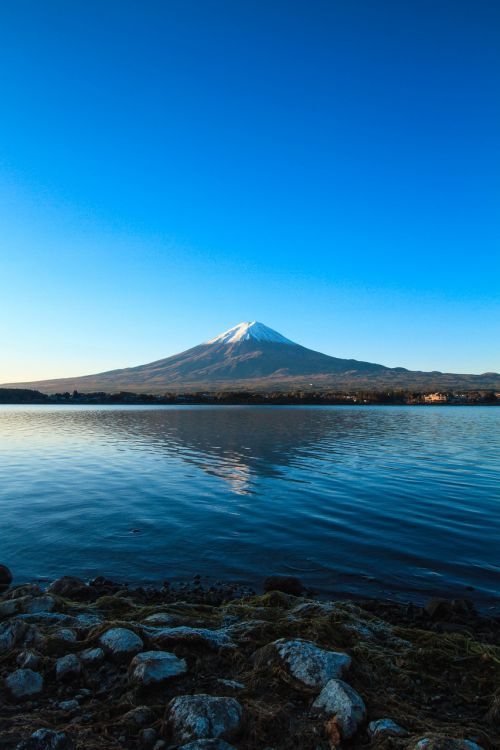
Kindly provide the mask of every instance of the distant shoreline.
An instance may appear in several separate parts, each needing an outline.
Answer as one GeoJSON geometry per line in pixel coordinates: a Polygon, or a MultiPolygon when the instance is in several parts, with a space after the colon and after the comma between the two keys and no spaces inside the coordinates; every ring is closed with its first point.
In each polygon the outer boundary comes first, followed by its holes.
{"type": "Polygon", "coordinates": [[[153,406],[172,405],[216,405],[303,406],[326,405],[337,406],[341,405],[358,406],[383,405],[408,406],[500,406],[500,393],[490,389],[467,391],[442,391],[431,393],[427,391],[405,390],[359,390],[347,392],[313,392],[304,391],[274,392],[224,391],[197,393],[166,393],[162,395],[127,392],[112,393],[96,392],[90,393],[70,392],[51,394],[45,394],[39,391],[28,389],[0,388],[0,405],[149,405],[153,406]]]}

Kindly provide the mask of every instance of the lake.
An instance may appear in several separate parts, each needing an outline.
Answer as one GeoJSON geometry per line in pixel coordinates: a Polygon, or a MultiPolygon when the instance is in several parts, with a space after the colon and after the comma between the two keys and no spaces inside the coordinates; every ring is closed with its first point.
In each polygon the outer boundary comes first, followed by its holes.
{"type": "Polygon", "coordinates": [[[374,407],[96,406],[0,406],[0,562],[9,565],[18,581],[72,574],[89,578],[101,574],[117,580],[138,582],[188,579],[196,574],[259,585],[264,576],[275,573],[294,574],[323,594],[386,597],[420,601],[433,594],[474,597],[483,607],[497,605],[500,576],[500,524],[499,501],[500,409],[484,407],[374,407]]]}

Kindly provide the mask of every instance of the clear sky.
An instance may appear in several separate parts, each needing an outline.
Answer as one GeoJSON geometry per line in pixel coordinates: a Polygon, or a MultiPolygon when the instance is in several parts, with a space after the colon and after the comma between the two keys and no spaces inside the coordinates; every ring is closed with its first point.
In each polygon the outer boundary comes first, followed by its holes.
{"type": "Polygon", "coordinates": [[[500,4],[491,0],[75,0],[1,0],[0,15],[0,382],[81,374],[148,362],[188,348],[244,320],[258,319],[300,343],[326,353],[412,368],[467,372],[500,371],[500,248],[500,4]]]}

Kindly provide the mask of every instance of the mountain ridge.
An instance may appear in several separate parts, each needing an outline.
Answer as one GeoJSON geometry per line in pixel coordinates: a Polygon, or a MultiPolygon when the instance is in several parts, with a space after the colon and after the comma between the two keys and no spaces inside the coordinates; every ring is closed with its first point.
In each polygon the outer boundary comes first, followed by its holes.
{"type": "Polygon", "coordinates": [[[252,321],[238,324],[213,338],[182,352],[143,365],[106,371],[90,375],[6,384],[5,387],[31,387],[47,393],[66,391],[130,391],[155,393],[207,389],[212,390],[252,388],[258,390],[301,388],[347,389],[352,388],[396,388],[427,387],[500,388],[500,375],[496,373],[485,373],[481,375],[415,371],[400,367],[392,368],[362,360],[338,358],[315,351],[296,343],[260,322],[252,321]]]}

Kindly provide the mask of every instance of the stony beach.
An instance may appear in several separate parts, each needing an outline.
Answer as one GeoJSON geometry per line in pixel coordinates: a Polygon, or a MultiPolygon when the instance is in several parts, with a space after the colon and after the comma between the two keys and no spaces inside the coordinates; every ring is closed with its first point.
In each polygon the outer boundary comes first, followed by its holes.
{"type": "Polygon", "coordinates": [[[272,577],[264,581],[264,594],[233,584],[206,585],[200,577],[177,587],[165,583],[162,588],[127,586],[101,578],[86,582],[68,575],[45,586],[34,583],[12,586],[10,570],[0,565],[0,749],[5,750],[93,750],[102,749],[174,750],[328,750],[339,747],[387,750],[494,750],[500,747],[500,618],[479,615],[466,600],[433,599],[423,607],[376,601],[321,601],[308,594],[297,579],[272,577]]]}

